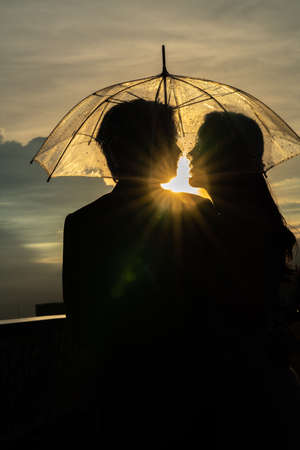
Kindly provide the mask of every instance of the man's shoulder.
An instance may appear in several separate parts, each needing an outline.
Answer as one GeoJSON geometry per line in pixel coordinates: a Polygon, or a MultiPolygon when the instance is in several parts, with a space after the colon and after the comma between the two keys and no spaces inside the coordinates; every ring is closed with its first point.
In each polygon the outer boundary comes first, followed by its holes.
{"type": "Polygon", "coordinates": [[[72,223],[77,222],[85,221],[98,215],[102,213],[104,214],[105,210],[109,208],[111,201],[111,193],[102,196],[90,203],[69,214],[66,218],[67,221],[72,223]]]}

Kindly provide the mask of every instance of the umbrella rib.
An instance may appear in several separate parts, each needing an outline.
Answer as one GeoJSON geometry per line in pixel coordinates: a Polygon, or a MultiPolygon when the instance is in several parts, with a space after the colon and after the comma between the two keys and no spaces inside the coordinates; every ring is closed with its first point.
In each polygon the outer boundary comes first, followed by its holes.
{"type": "Polygon", "coordinates": [[[124,101],[117,99],[110,99],[105,101],[108,103],[116,104],[120,104],[124,103],[124,101]]]}
{"type": "Polygon", "coordinates": [[[162,78],[159,84],[156,94],[155,98],[155,102],[159,101],[158,100],[159,95],[163,80],[163,78],[162,78]]]}
{"type": "Polygon", "coordinates": [[[197,104],[211,101],[215,101],[215,99],[213,98],[205,98],[207,99],[200,100],[197,102],[190,103],[183,105],[179,105],[177,108],[177,105],[175,109],[179,109],[192,106],[192,105],[196,105],[197,104]]]}
{"type": "Polygon", "coordinates": [[[145,100],[143,98],[137,95],[130,92],[128,92],[128,94],[138,99],[145,100]]]}
{"type": "Polygon", "coordinates": [[[282,152],[282,150],[280,146],[277,142],[273,137],[268,127],[260,117],[253,109],[252,105],[250,103],[250,106],[252,110],[253,111],[255,116],[261,124],[267,131],[267,132],[269,135],[273,144],[275,144],[282,152]]]}
{"type": "Polygon", "coordinates": [[[267,172],[274,167],[279,165],[295,157],[300,155],[300,152],[299,152],[295,154],[290,156],[290,157],[283,159],[278,162],[273,164],[264,171],[267,172]]]}
{"type": "Polygon", "coordinates": [[[214,100],[220,107],[224,112],[227,112],[226,108],[216,99],[213,96],[203,89],[202,89],[197,86],[196,86],[189,82],[181,78],[177,78],[177,77],[173,75],[169,75],[173,78],[178,81],[180,81],[189,85],[199,90],[199,91],[204,93],[210,97],[210,99],[214,100]]]}
{"type": "MultiPolygon", "coordinates": [[[[186,78],[192,80],[200,81],[199,80],[209,83],[215,83],[213,84],[220,86],[218,87],[223,87],[225,86],[235,90],[239,91],[239,89],[231,85],[230,85],[216,81],[211,80],[207,79],[201,79],[194,77],[187,77],[183,75],[170,75],[184,82],[186,78]]],[[[192,85],[195,87],[198,87],[194,85],[192,85]]]]}
{"type": "MultiPolygon", "coordinates": [[[[179,108],[188,107],[195,104],[201,103],[206,101],[215,100],[215,97],[211,98],[205,98],[198,101],[194,101],[194,103],[193,100],[195,100],[198,98],[200,98],[200,96],[189,100],[177,106],[176,108],[179,108]],[[190,103],[191,101],[192,103],[190,103]]],[[[224,97],[226,96],[235,94],[238,91],[234,91],[234,92],[227,93],[222,95],[220,95],[220,97],[224,97]]]]}
{"type": "MultiPolygon", "coordinates": [[[[71,138],[66,147],[59,158],[54,168],[49,176],[47,180],[49,182],[53,174],[57,168],[64,155],[76,136],[79,131],[91,116],[107,101],[115,96],[125,91],[128,87],[122,89],[116,93],[112,95],[102,102],[95,108],[93,110],[85,119],[81,124],[78,129],[74,132],[71,138]]],[[[150,78],[145,79],[147,80],[144,79],[141,81],[130,87],[131,88],[144,83],[148,82],[150,78]]],[[[151,78],[154,79],[158,77],[159,76],[155,76],[151,78]]]]}
{"type": "Polygon", "coordinates": [[[105,111],[106,111],[108,104],[107,102],[103,109],[97,121],[89,140],[88,145],[90,145],[93,138],[94,138],[94,134],[102,118],[105,111]]]}
{"type": "MultiPolygon", "coordinates": [[[[76,108],[82,103],[94,94],[92,94],[88,96],[79,101],[74,107],[65,114],[51,132],[37,152],[35,154],[31,161],[31,165],[35,159],[40,152],[41,152],[43,148],[46,144],[50,138],[54,133],[60,126],[63,121],[67,118],[71,111],[72,111],[76,108]]],[[[46,172],[50,175],[48,179],[49,182],[51,176],[49,170],[45,168],[46,172]]]]}
{"type": "Polygon", "coordinates": [[[77,135],[84,136],[89,137],[87,138],[96,139],[91,136],[91,135],[84,133],[79,133],[81,132],[77,133],[77,135]]]}
{"type": "MultiPolygon", "coordinates": [[[[178,104],[178,108],[182,107],[183,106],[188,105],[195,100],[199,99],[205,95],[203,94],[198,96],[197,96],[191,99],[187,100],[179,105],[178,104]]],[[[203,101],[207,100],[205,99],[207,98],[203,99],[203,101]]]]}
{"type": "MultiPolygon", "coordinates": [[[[91,95],[96,96],[101,98],[105,98],[106,96],[99,94],[95,93],[91,95]]],[[[116,98],[114,98],[114,102],[117,103],[123,103],[123,101],[116,98]]],[[[103,100],[106,101],[113,103],[113,101],[108,99],[103,100]]]]}
{"type": "Polygon", "coordinates": [[[182,131],[182,135],[183,137],[185,136],[185,132],[182,119],[181,112],[179,108],[178,107],[178,101],[174,86],[173,80],[171,77],[171,87],[170,91],[173,90],[174,99],[175,99],[176,106],[178,113],[180,126],[182,131]]]}
{"type": "Polygon", "coordinates": [[[171,94],[171,89],[169,89],[169,94],[168,92],[169,96],[168,94],[167,104],[170,104],[171,94]]]}

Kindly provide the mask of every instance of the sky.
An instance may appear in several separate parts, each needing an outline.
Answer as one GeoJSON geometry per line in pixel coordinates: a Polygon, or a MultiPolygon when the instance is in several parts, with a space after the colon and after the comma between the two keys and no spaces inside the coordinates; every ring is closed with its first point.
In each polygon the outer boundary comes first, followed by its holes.
{"type": "MultiPolygon", "coordinates": [[[[235,86],[252,94],[276,111],[296,132],[300,133],[300,55],[299,0],[289,0],[288,4],[275,0],[212,0],[158,1],[88,0],[84,2],[75,0],[3,0],[0,5],[1,93],[0,128],[0,319],[32,315],[36,303],[62,301],[61,271],[63,228],[66,215],[107,192],[109,188],[99,179],[69,178],[57,178],[46,184],[47,174],[38,166],[29,162],[45,138],[65,113],[83,98],[95,91],[118,82],[161,73],[161,45],[166,44],[168,71],[173,73],[215,80],[235,86]]],[[[300,230],[300,156],[269,171],[269,179],[272,190],[288,223],[296,233],[300,230]]]]}

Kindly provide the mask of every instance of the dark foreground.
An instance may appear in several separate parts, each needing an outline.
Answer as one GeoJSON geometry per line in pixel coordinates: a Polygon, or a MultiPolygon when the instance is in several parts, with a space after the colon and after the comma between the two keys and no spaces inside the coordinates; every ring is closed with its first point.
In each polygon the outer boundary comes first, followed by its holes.
{"type": "MultiPolygon", "coordinates": [[[[58,392],[57,382],[68,364],[70,342],[66,330],[66,319],[61,318],[49,320],[42,320],[34,322],[0,325],[0,339],[1,415],[2,419],[0,439],[5,440],[16,440],[57,439],[60,433],[64,432],[64,438],[76,435],[76,427],[85,426],[86,414],[61,410],[61,405],[57,397],[64,394],[58,392]]],[[[300,374],[300,355],[296,348],[291,349],[290,360],[294,370],[300,374]]],[[[97,418],[92,411],[93,420],[89,415],[88,422],[89,426],[97,427],[97,418]]],[[[293,325],[293,333],[300,341],[300,324],[293,325]]],[[[146,448],[147,437],[142,447],[146,448]]],[[[114,429],[112,433],[118,434],[118,430],[114,429]]],[[[223,376],[220,372],[217,376],[223,376]]],[[[214,448],[213,444],[210,448],[214,448]]]]}

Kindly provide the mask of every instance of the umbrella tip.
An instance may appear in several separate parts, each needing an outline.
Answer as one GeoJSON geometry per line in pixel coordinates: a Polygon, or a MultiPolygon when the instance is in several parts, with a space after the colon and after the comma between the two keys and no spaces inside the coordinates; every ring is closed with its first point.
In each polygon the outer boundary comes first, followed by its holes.
{"type": "Polygon", "coordinates": [[[166,45],[162,44],[162,72],[163,74],[167,74],[168,73],[166,67],[166,57],[165,46],[166,45]]]}

